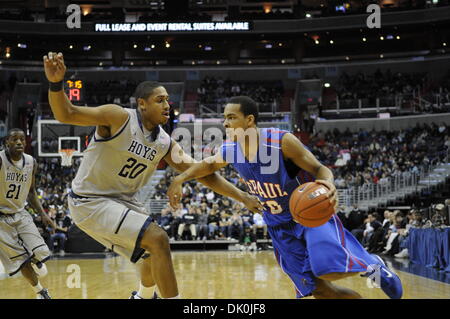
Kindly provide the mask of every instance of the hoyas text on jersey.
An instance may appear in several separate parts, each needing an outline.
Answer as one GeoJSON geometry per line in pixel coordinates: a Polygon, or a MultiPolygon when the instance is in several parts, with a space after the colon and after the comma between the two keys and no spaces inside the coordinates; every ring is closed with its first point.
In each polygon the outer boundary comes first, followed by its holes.
{"type": "Polygon", "coordinates": [[[138,156],[151,161],[153,160],[157,153],[157,150],[142,144],[135,140],[132,140],[130,145],[128,149],[128,151],[138,156]]]}
{"type": "Polygon", "coordinates": [[[10,181],[11,182],[27,182],[28,178],[28,174],[25,174],[13,172],[8,172],[6,175],[6,182],[10,181]]]}

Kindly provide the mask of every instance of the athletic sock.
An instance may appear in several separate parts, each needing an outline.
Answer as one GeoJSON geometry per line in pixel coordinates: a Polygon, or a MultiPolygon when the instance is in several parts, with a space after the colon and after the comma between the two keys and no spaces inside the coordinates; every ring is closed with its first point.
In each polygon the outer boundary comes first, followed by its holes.
{"type": "Polygon", "coordinates": [[[36,286],[32,286],[32,287],[35,292],[35,293],[39,293],[42,289],[43,291],[43,288],[39,281],[38,282],[36,286]]]}
{"type": "Polygon", "coordinates": [[[143,283],[140,283],[139,286],[140,286],[139,288],[138,295],[144,299],[149,299],[153,298],[153,295],[155,290],[155,286],[150,287],[146,287],[141,284],[143,283]]]}

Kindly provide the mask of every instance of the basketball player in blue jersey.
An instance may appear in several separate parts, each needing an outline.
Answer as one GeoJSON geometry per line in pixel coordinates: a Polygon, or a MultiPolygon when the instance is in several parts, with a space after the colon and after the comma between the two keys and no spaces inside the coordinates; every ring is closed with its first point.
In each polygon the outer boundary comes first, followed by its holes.
{"type": "MultiPolygon", "coordinates": [[[[72,184],[72,188],[68,201],[74,222],[82,230],[106,247],[123,256],[135,264],[139,263],[140,281],[140,290],[132,295],[132,299],[152,298],[155,283],[163,298],[179,298],[178,290],[167,233],[155,223],[143,206],[136,198],[136,194],[142,186],[146,185],[161,160],[165,160],[170,166],[179,171],[184,171],[193,164],[193,159],[182,151],[181,147],[164,130],[161,125],[166,124],[169,118],[169,96],[165,88],[159,83],[146,81],[139,84],[134,95],[138,104],[137,109],[129,109],[113,104],[104,105],[96,107],[77,107],[70,102],[63,89],[63,82],[66,69],[62,53],[49,52],[48,56],[43,56],[45,73],[49,83],[49,103],[56,119],[63,123],[84,126],[96,126],[95,133],[83,155],[82,161],[72,184]]],[[[216,173],[198,180],[218,193],[235,199],[244,203],[250,210],[259,211],[262,207],[257,197],[240,190],[216,173]]]]}
{"type": "Polygon", "coordinates": [[[217,154],[194,165],[174,179],[167,192],[172,206],[176,206],[181,195],[181,187],[184,182],[210,174],[229,164],[233,165],[245,181],[251,194],[257,195],[264,205],[264,216],[273,244],[277,261],[283,270],[294,283],[298,298],[312,295],[316,298],[362,298],[357,292],[335,285],[332,281],[356,275],[367,277],[378,284],[390,298],[402,298],[402,285],[397,275],[387,268],[379,256],[369,254],[351,234],[345,229],[337,216],[333,215],[327,223],[318,227],[310,228],[294,222],[289,210],[289,199],[291,194],[299,185],[314,180],[330,189],[327,195],[333,206],[338,204],[332,171],[318,161],[308,149],[291,133],[274,128],[257,128],[258,114],[257,105],[251,98],[242,96],[231,98],[225,108],[224,115],[225,119],[224,123],[229,141],[224,143],[217,154]],[[256,137],[250,142],[252,134],[256,137]]]}

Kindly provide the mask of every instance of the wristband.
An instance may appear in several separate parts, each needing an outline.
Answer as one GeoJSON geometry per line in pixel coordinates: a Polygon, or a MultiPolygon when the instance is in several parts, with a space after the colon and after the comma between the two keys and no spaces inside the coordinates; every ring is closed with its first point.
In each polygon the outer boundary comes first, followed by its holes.
{"type": "Polygon", "coordinates": [[[58,92],[62,90],[63,88],[63,82],[62,80],[58,82],[49,82],[49,90],[53,92],[58,92]]]}

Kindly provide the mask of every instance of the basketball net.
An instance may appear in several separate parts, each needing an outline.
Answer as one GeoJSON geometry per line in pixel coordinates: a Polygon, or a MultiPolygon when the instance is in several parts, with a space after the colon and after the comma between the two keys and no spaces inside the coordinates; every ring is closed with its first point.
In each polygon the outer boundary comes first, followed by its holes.
{"type": "Polygon", "coordinates": [[[67,167],[73,166],[72,165],[72,158],[75,150],[73,149],[61,149],[58,151],[61,157],[61,165],[67,167]]]}

